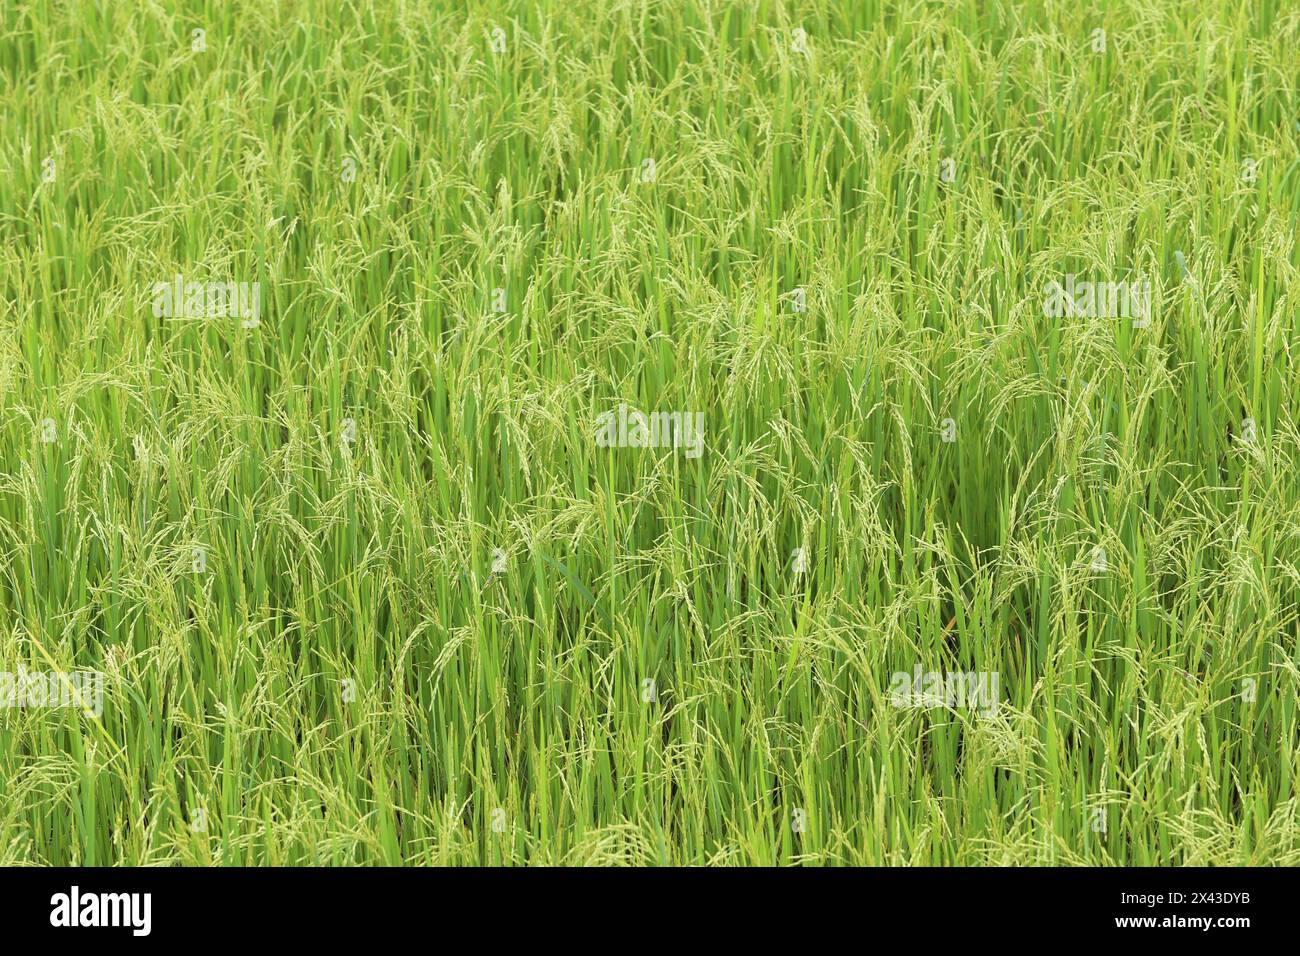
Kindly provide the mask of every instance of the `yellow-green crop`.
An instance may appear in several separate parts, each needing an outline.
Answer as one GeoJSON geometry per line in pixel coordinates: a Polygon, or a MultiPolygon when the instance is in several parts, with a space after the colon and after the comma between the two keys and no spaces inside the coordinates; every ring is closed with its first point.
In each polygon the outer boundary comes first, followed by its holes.
{"type": "Polygon", "coordinates": [[[1286,0],[950,0],[282,0],[3,0],[0,35],[0,673],[0,864],[1300,864],[1298,287],[1300,7],[1286,0]],[[102,675],[102,707],[89,707],[86,675],[102,675]]]}

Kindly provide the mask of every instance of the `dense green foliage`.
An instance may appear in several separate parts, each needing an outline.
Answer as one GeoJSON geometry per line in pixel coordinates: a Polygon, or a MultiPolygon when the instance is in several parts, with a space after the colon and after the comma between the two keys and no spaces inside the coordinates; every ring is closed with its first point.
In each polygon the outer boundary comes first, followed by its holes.
{"type": "Polygon", "coordinates": [[[104,672],[103,714],[31,705],[0,710],[0,864],[712,863],[717,864],[1300,864],[1297,591],[1300,586],[1300,373],[1296,370],[1300,7],[1289,3],[714,0],[142,2],[3,0],[0,25],[0,670],[104,672]],[[259,283],[261,323],[156,317],[154,284],[185,281],[259,283]],[[1150,320],[1045,314],[1045,284],[1069,276],[1150,284],[1150,320]],[[619,408],[703,414],[703,449],[602,446],[596,421],[619,408]],[[921,671],[997,674],[997,710],[892,705],[891,674],[921,671]]]}

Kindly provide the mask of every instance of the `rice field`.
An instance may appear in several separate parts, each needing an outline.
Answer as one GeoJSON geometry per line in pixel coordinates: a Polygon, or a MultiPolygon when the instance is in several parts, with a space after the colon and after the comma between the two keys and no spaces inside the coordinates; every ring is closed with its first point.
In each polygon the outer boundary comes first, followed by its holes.
{"type": "Polygon", "coordinates": [[[373,0],[5,0],[0,18],[0,865],[483,865],[1292,866],[1300,864],[1300,474],[1297,278],[1300,267],[1300,6],[1280,1],[1034,0],[373,0]]]}

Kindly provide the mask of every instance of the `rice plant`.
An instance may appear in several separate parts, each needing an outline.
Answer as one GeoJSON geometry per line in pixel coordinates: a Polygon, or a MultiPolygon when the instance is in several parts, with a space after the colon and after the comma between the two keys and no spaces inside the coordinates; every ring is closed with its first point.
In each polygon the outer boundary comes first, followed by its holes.
{"type": "Polygon", "coordinates": [[[1288,2],[880,0],[155,0],[5,0],[0,23],[0,865],[1296,865],[1299,861],[1300,373],[1297,369],[1300,9],[1288,2]]]}

